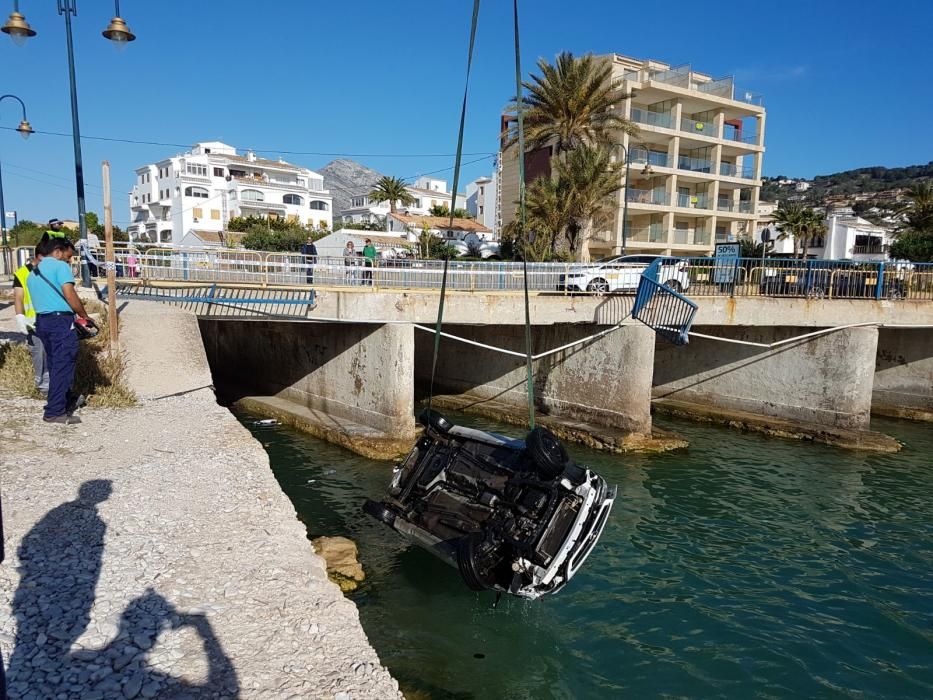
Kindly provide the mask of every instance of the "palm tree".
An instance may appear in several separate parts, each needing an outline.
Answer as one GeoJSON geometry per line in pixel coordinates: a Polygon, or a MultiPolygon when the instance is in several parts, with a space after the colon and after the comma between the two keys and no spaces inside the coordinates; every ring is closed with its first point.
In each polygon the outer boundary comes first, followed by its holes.
{"type": "Polygon", "coordinates": [[[563,193],[568,220],[566,229],[571,251],[582,260],[589,260],[588,243],[594,231],[609,224],[617,207],[614,196],[621,187],[621,165],[613,163],[608,148],[583,146],[568,153],[565,159],[556,163],[558,190],[563,193]]]}
{"type": "Polygon", "coordinates": [[[801,259],[806,260],[809,244],[816,238],[825,234],[826,230],[825,221],[821,211],[810,208],[804,210],[801,222],[799,234],[801,245],[801,259]]]}
{"type": "MultiPolygon", "coordinates": [[[[373,189],[368,195],[369,199],[376,202],[380,202],[389,201],[390,213],[395,214],[397,207],[397,203],[406,206],[413,204],[415,201],[414,197],[408,192],[406,183],[400,178],[387,176],[383,176],[376,184],[373,189]]],[[[388,231],[388,220],[386,224],[388,231]]]]}
{"type": "MultiPolygon", "coordinates": [[[[523,101],[524,126],[527,148],[531,150],[553,143],[559,155],[585,145],[594,146],[615,142],[619,130],[633,135],[639,132],[635,124],[621,116],[616,110],[619,103],[628,97],[612,79],[612,65],[608,62],[602,62],[590,54],[575,58],[571,52],[561,52],[553,65],[540,58],[537,65],[541,75],[531,75],[531,81],[522,83],[528,93],[523,101]]],[[[510,132],[509,147],[517,142],[517,124],[510,132]]],[[[517,112],[517,105],[513,104],[511,109],[517,112]]]]}
{"type": "Polygon", "coordinates": [[[800,202],[792,201],[783,201],[774,214],[774,222],[780,232],[778,239],[791,237],[794,244],[794,254],[796,257],[799,241],[799,236],[804,220],[806,208],[800,202]]]}
{"type": "Polygon", "coordinates": [[[933,233],[933,179],[917,182],[906,194],[911,201],[911,206],[905,215],[907,225],[911,231],[923,233],[928,232],[933,233]]]}

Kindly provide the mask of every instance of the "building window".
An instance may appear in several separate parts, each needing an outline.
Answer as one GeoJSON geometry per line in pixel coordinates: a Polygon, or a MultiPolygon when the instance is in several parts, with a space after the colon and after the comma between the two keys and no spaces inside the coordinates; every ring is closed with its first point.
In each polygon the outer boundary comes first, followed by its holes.
{"type": "Polygon", "coordinates": [[[221,214],[220,210],[215,209],[211,209],[210,214],[210,218],[213,220],[220,220],[221,216],[221,214]]]}
{"type": "Polygon", "coordinates": [[[303,201],[301,197],[295,194],[285,194],[283,197],[283,204],[298,205],[298,206],[302,205],[303,201]]]}
{"type": "Polygon", "coordinates": [[[483,216],[484,212],[484,207],[483,205],[479,205],[478,210],[478,214],[479,216],[483,216]]]}
{"type": "Polygon", "coordinates": [[[250,189],[246,189],[241,192],[240,198],[242,201],[253,202],[264,202],[264,194],[260,191],[250,189]]]}
{"type": "Polygon", "coordinates": [[[481,197],[484,196],[484,186],[480,186],[479,190],[479,194],[481,197]]]}
{"type": "Polygon", "coordinates": [[[216,177],[224,177],[224,168],[220,167],[214,167],[213,170],[213,175],[216,177]]]}
{"type": "Polygon", "coordinates": [[[186,163],[186,170],[187,174],[192,175],[203,177],[207,177],[208,173],[207,165],[198,163],[186,163]]]}
{"type": "Polygon", "coordinates": [[[184,194],[186,197],[203,198],[208,198],[209,194],[207,189],[199,187],[190,186],[185,189],[184,194]]]}
{"type": "Polygon", "coordinates": [[[314,200],[310,202],[310,209],[315,210],[324,211],[328,211],[328,206],[326,202],[318,200],[314,200]]]}
{"type": "Polygon", "coordinates": [[[161,243],[170,243],[172,239],[172,230],[164,230],[159,233],[159,238],[161,243]]]}
{"type": "Polygon", "coordinates": [[[194,219],[196,220],[200,219],[203,215],[203,210],[199,207],[195,207],[192,211],[194,219]]]}

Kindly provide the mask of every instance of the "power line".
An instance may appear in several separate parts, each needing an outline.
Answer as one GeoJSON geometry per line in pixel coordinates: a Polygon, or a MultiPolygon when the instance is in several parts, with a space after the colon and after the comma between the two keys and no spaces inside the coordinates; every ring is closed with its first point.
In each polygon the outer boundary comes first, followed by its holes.
{"type": "MultiPolygon", "coordinates": [[[[260,153],[272,153],[286,155],[296,155],[359,158],[376,158],[380,157],[395,158],[416,158],[455,157],[454,153],[351,153],[331,152],[297,151],[268,148],[250,148],[249,150],[260,153]]],[[[95,136],[82,135],[81,140],[89,140],[140,145],[183,148],[188,149],[192,144],[185,144],[95,136]]],[[[67,137],[72,138],[72,133],[51,131],[35,130],[33,134],[67,137]]],[[[469,156],[477,156],[482,155],[488,157],[495,154],[488,152],[472,152],[463,154],[469,156]]],[[[11,131],[17,131],[12,127],[2,126],[0,129],[11,131]]]]}

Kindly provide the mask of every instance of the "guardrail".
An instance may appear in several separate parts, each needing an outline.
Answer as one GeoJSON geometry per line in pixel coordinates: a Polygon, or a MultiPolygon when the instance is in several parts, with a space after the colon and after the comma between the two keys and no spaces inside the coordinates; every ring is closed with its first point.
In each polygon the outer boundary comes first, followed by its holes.
{"type": "MultiPolygon", "coordinates": [[[[117,277],[159,282],[246,284],[264,286],[322,286],[355,288],[359,290],[440,290],[443,260],[381,259],[370,267],[361,256],[348,261],[341,257],[309,257],[296,253],[268,253],[237,249],[150,248],[143,253],[131,246],[120,246],[115,253],[117,277]]],[[[933,301],[933,263],[835,261],[758,258],[667,257],[658,281],[692,297],[715,296],[756,296],[825,299],[903,299],[933,301]]],[[[539,293],[570,294],[634,294],[645,263],[528,263],[529,289],[539,293]]],[[[448,290],[475,292],[517,292],[523,289],[522,263],[499,261],[472,262],[451,260],[448,272],[448,290]]],[[[80,270],[77,257],[73,262],[76,273],[80,270]]],[[[91,270],[103,276],[103,269],[91,270]]]]}

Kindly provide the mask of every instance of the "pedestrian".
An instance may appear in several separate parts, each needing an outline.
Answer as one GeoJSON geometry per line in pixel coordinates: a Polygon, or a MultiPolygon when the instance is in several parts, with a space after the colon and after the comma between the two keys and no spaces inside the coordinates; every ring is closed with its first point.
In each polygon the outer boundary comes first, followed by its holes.
{"type": "Polygon", "coordinates": [[[370,238],[366,238],[363,252],[364,262],[366,269],[364,273],[364,284],[372,285],[373,273],[372,269],[375,265],[377,256],[377,251],[370,238]]]}
{"type": "Polygon", "coordinates": [[[307,284],[312,284],[313,282],[314,264],[316,264],[318,252],[315,245],[312,237],[308,236],[306,243],[302,245],[300,251],[306,258],[307,269],[306,280],[307,284]]]}
{"type": "Polygon", "coordinates": [[[50,239],[59,238],[67,238],[63,221],[57,218],[53,218],[48,220],[48,228],[45,233],[50,239]]]}
{"type": "Polygon", "coordinates": [[[356,255],[354,243],[349,239],[343,251],[344,262],[346,269],[345,273],[347,282],[351,287],[354,283],[355,275],[356,255]]]}
{"type": "Polygon", "coordinates": [[[26,286],[36,312],[36,334],[43,343],[48,362],[50,378],[47,402],[44,409],[43,421],[68,425],[82,422],[71,414],[79,405],[81,398],[71,393],[78,350],[78,339],[75,329],[75,323],[93,326],[82,303],[75,290],[74,277],[69,261],[75,252],[73,244],[67,238],[55,237],[40,246],[41,259],[29,276],[26,286]]]}
{"type": "Polygon", "coordinates": [[[35,388],[45,397],[49,391],[49,370],[44,345],[35,333],[36,314],[27,285],[29,275],[41,259],[36,248],[33,258],[15,271],[13,284],[14,290],[14,305],[18,330],[26,336],[26,344],[30,352],[34,369],[35,388]]]}

